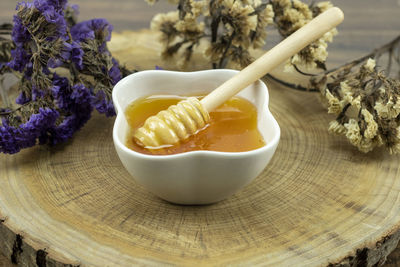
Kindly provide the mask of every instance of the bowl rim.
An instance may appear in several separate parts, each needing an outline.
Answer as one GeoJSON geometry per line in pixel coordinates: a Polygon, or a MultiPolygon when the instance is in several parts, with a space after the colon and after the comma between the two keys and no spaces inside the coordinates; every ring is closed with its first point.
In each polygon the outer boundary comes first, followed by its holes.
{"type": "MultiPolygon", "coordinates": [[[[121,114],[123,110],[118,110],[116,118],[113,127],[113,138],[115,145],[129,155],[146,159],[160,160],[167,159],[177,159],[190,157],[207,155],[210,156],[236,158],[244,157],[261,154],[272,149],[276,148],[279,142],[281,131],[278,123],[272,114],[269,109],[269,100],[268,98],[266,115],[271,117],[272,123],[276,130],[276,133],[270,141],[265,146],[252,150],[240,152],[228,152],[204,150],[191,151],[168,155],[152,155],[140,153],[130,149],[125,145],[121,141],[117,135],[117,124],[120,124],[119,120],[123,119],[121,114]]],[[[135,76],[141,73],[165,73],[184,75],[191,75],[202,72],[224,72],[228,71],[235,72],[240,72],[232,69],[211,69],[205,70],[187,72],[164,70],[146,70],[130,74],[118,82],[114,87],[112,94],[112,99],[117,110],[121,108],[117,100],[117,92],[123,83],[135,76]]],[[[267,85],[260,79],[259,81],[267,92],[267,95],[269,99],[269,94],[267,85]]]]}

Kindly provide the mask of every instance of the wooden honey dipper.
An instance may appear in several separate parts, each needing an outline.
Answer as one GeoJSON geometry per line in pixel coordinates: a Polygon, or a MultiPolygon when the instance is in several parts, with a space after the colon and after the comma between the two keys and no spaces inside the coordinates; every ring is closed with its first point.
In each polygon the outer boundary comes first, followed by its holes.
{"type": "Polygon", "coordinates": [[[339,8],[335,7],[329,9],[316,17],[304,26],[292,34],[234,76],[215,89],[200,101],[197,98],[193,97],[180,101],[177,105],[173,105],[154,116],[149,117],[141,128],[135,131],[134,136],[135,141],[141,146],[155,148],[175,144],[186,139],[206,126],[210,118],[209,113],[235,95],[240,91],[259,79],[270,71],[295,54],[312,42],[316,40],[342,22],[344,17],[343,13],[339,8]]]}

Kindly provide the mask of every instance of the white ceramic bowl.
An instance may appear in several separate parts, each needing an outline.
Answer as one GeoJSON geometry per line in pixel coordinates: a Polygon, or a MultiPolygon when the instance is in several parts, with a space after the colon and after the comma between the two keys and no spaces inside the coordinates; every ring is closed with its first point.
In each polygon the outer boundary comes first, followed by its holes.
{"type": "Polygon", "coordinates": [[[181,204],[209,204],[225,199],[241,189],[260,174],[267,165],[276,150],[280,136],[280,127],[268,109],[269,96],[267,86],[260,80],[241,91],[238,95],[250,101],[257,107],[258,115],[258,128],[267,143],[264,147],[255,150],[244,152],[233,152],[195,151],[172,155],[159,156],[142,154],[131,150],[125,146],[125,142],[128,129],[128,125],[124,115],[125,108],[133,101],[138,98],[150,95],[161,94],[190,95],[197,94],[204,94],[211,91],[238,72],[233,70],[210,70],[194,72],[179,72],[157,70],[143,71],[128,76],[121,80],[114,88],[112,96],[117,115],[113,131],[113,138],[116,150],[122,163],[135,180],[157,196],[170,202],[181,204]]]}

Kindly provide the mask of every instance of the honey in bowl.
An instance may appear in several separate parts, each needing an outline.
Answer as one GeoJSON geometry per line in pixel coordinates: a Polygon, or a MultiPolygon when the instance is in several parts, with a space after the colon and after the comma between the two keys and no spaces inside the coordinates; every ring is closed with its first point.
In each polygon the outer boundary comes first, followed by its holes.
{"type": "Polygon", "coordinates": [[[257,127],[257,110],[255,106],[247,100],[243,98],[235,96],[210,113],[210,121],[206,127],[190,137],[186,140],[175,145],[159,148],[144,148],[137,144],[132,136],[136,129],[142,127],[147,118],[154,115],[163,110],[166,110],[169,106],[174,105],[186,97],[171,95],[155,95],[134,100],[125,110],[125,115],[130,126],[126,142],[127,147],[137,152],[154,155],[167,155],[199,150],[204,150],[226,152],[241,152],[253,150],[264,146],[265,142],[257,127]]]}

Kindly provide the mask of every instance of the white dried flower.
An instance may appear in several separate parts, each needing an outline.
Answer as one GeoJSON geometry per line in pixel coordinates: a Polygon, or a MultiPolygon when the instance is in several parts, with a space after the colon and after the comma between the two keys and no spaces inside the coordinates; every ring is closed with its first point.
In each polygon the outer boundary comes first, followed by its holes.
{"type": "Polygon", "coordinates": [[[395,104],[392,99],[391,97],[387,103],[382,103],[382,101],[377,101],[375,104],[374,108],[379,116],[385,119],[393,119],[397,117],[400,113],[400,104],[398,99],[395,104]]]}
{"type": "Polygon", "coordinates": [[[372,72],[373,72],[376,65],[376,63],[374,59],[369,58],[365,64],[363,66],[367,71],[372,72]]]}
{"type": "Polygon", "coordinates": [[[347,81],[344,81],[340,83],[341,93],[342,97],[347,103],[351,103],[353,100],[353,93],[352,87],[349,86],[347,81]]]}
{"type": "Polygon", "coordinates": [[[177,11],[172,11],[174,12],[170,12],[163,14],[162,13],[158,14],[153,18],[151,22],[151,26],[150,26],[152,30],[159,31],[163,34],[160,35],[160,41],[164,46],[168,46],[172,40],[174,40],[178,35],[179,34],[175,27],[177,22],[179,21],[179,12],[177,11]]]}
{"type": "Polygon", "coordinates": [[[372,151],[374,148],[374,144],[372,140],[370,139],[361,139],[357,147],[360,151],[366,153],[372,151]]]}
{"type": "Polygon", "coordinates": [[[283,8],[284,9],[288,8],[292,6],[292,4],[291,0],[275,0],[276,4],[277,4],[283,8]]]}
{"type": "Polygon", "coordinates": [[[335,134],[340,135],[344,134],[346,132],[346,128],[341,124],[338,121],[334,120],[329,123],[329,126],[328,131],[335,134]]]}
{"type": "Polygon", "coordinates": [[[338,32],[336,28],[332,29],[331,31],[327,32],[323,35],[321,39],[325,41],[326,42],[331,42],[333,41],[333,37],[337,35],[338,33],[338,32]]]}
{"type": "MultiPolygon", "coordinates": [[[[275,21],[280,32],[283,37],[286,37],[305,25],[316,15],[317,15],[332,6],[329,2],[323,2],[319,4],[309,6],[299,0],[287,1],[272,0],[272,4],[274,7],[275,17],[275,21]]],[[[297,69],[303,68],[307,71],[314,70],[318,68],[325,69],[325,65],[324,64],[328,55],[327,48],[328,44],[327,43],[332,41],[333,36],[337,34],[337,30],[333,29],[319,39],[300,51],[299,53],[291,58],[290,64],[296,65],[297,69]]],[[[284,71],[291,72],[294,68],[290,68],[290,66],[286,66],[284,71]]]]}
{"type": "Polygon", "coordinates": [[[325,96],[328,101],[328,113],[339,114],[343,109],[342,103],[340,101],[337,97],[333,96],[329,90],[327,88],[325,91],[325,96]]]}
{"type": "Polygon", "coordinates": [[[204,22],[202,22],[198,23],[195,16],[191,15],[192,14],[187,14],[184,19],[185,20],[180,20],[176,23],[175,27],[179,32],[184,33],[185,33],[186,38],[191,39],[191,38],[196,37],[204,33],[204,29],[205,25],[204,22]]]}
{"type": "Polygon", "coordinates": [[[301,19],[310,20],[313,18],[313,14],[308,5],[298,0],[292,0],[292,4],[294,9],[298,10],[301,15],[301,19]]]}
{"type": "MultiPolygon", "coordinates": [[[[327,46],[328,46],[326,42],[321,39],[320,39],[316,41],[316,45],[310,47],[310,51],[314,60],[314,61],[318,61],[322,62],[326,61],[328,54],[327,49],[326,51],[327,46]]],[[[314,65],[313,67],[315,67],[314,65]]]]}
{"type": "MultiPolygon", "coordinates": [[[[265,43],[266,38],[267,36],[267,32],[266,28],[268,25],[273,23],[274,13],[272,6],[272,5],[269,4],[258,14],[257,19],[257,24],[256,28],[253,32],[254,36],[252,36],[253,40],[253,47],[256,48],[261,48],[265,43]]],[[[262,3],[261,1],[257,0],[258,1],[254,1],[254,4],[255,8],[259,7],[262,3]]]]}
{"type": "Polygon", "coordinates": [[[177,11],[173,11],[163,14],[165,13],[160,13],[154,16],[151,22],[150,28],[153,30],[161,30],[163,24],[165,23],[169,23],[174,24],[178,22],[179,18],[179,12],[177,11]]]}
{"type": "Polygon", "coordinates": [[[292,56],[292,58],[288,60],[285,62],[283,71],[287,73],[292,73],[296,72],[296,70],[294,66],[296,64],[291,62],[300,62],[302,61],[298,59],[298,56],[298,55],[293,56],[296,57],[297,57],[295,60],[292,56]]]}
{"type": "Polygon", "coordinates": [[[230,34],[232,34],[232,31],[235,30],[235,34],[233,39],[232,44],[236,46],[245,45],[243,46],[248,47],[250,43],[249,37],[250,31],[255,31],[257,24],[257,16],[254,15],[250,16],[248,15],[254,12],[254,8],[252,6],[248,5],[243,6],[240,1],[227,0],[223,1],[227,9],[228,10],[221,13],[225,13],[225,16],[230,16],[231,18],[230,24],[226,23],[225,26],[230,30],[230,34]],[[240,29],[240,31],[237,30],[240,29]]]}
{"type": "Polygon", "coordinates": [[[396,99],[394,106],[393,104],[393,109],[394,109],[396,114],[399,115],[400,113],[400,96],[397,96],[396,99]]]}
{"type": "Polygon", "coordinates": [[[360,129],[358,123],[355,119],[351,119],[347,122],[349,123],[345,123],[344,126],[346,129],[346,136],[352,144],[358,147],[359,143],[360,144],[362,137],[360,133],[360,129]]]}
{"type": "Polygon", "coordinates": [[[367,124],[367,128],[366,128],[364,133],[364,137],[368,139],[372,139],[377,135],[378,129],[378,125],[374,119],[373,115],[366,109],[362,109],[361,112],[362,116],[363,114],[364,119],[367,124]]]}
{"type": "Polygon", "coordinates": [[[354,98],[352,98],[352,100],[350,104],[358,111],[361,109],[361,97],[360,95],[354,98]]]}
{"type": "Polygon", "coordinates": [[[208,10],[207,8],[206,8],[208,4],[208,1],[204,0],[201,1],[197,1],[191,0],[192,9],[192,13],[194,17],[197,17],[201,15],[201,14],[208,15],[210,14],[204,14],[209,11],[208,10]]]}

